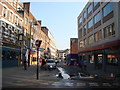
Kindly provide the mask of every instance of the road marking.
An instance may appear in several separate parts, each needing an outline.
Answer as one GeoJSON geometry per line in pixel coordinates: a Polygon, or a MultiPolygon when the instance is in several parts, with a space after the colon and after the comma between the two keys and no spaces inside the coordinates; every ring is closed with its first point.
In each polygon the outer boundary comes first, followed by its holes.
{"type": "Polygon", "coordinates": [[[103,86],[109,86],[110,87],[111,86],[110,83],[102,83],[103,86]]]}
{"type": "Polygon", "coordinates": [[[91,86],[99,86],[99,84],[97,83],[88,83],[90,87],[91,86]]]}
{"type": "Polygon", "coordinates": [[[77,83],[76,86],[86,86],[86,83],[77,83]]]}

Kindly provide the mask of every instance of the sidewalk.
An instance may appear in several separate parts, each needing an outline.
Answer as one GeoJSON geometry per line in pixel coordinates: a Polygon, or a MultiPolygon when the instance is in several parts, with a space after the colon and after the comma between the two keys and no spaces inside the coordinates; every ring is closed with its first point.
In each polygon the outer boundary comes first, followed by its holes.
{"type": "Polygon", "coordinates": [[[52,81],[50,80],[57,81],[58,81],[58,78],[53,78],[56,76],[52,74],[55,73],[56,75],[57,71],[57,70],[50,71],[45,71],[39,70],[39,80],[36,79],[36,70],[37,66],[31,66],[26,69],[28,70],[24,70],[23,66],[18,66],[20,67],[5,68],[2,69],[2,87],[11,88],[11,87],[14,88],[19,88],[17,87],[21,88],[25,88],[23,87],[28,88],[26,87],[31,88],[36,88],[34,87],[38,88],[43,87],[43,88],[47,86],[48,88],[51,82],[52,84],[52,81]],[[45,73],[47,72],[47,74],[45,73]]]}

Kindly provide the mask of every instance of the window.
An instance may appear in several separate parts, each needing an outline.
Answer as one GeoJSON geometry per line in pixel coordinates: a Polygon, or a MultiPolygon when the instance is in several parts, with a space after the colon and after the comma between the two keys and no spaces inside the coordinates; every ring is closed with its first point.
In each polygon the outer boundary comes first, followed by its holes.
{"type": "Polygon", "coordinates": [[[113,2],[110,2],[110,3],[106,5],[103,9],[103,15],[104,17],[108,15],[109,13],[113,11],[113,2]]]}
{"type": "Polygon", "coordinates": [[[12,23],[13,21],[13,13],[11,11],[10,13],[9,19],[12,23]]]}
{"type": "Polygon", "coordinates": [[[101,30],[96,33],[95,34],[95,41],[98,41],[102,39],[102,31],[101,30]]]}
{"type": "Polygon", "coordinates": [[[5,7],[3,7],[3,11],[2,14],[3,12],[3,17],[7,17],[7,8],[5,7]]]}
{"type": "Polygon", "coordinates": [[[94,7],[101,1],[99,0],[94,0],[94,7]]]}
{"type": "Polygon", "coordinates": [[[84,35],[86,35],[86,24],[83,28],[84,35]]]}
{"type": "Polygon", "coordinates": [[[110,37],[111,36],[115,34],[114,24],[112,24],[104,28],[104,38],[110,37]]]}
{"type": "Polygon", "coordinates": [[[93,25],[93,19],[91,19],[88,23],[88,29],[92,27],[93,25]]]}
{"type": "Polygon", "coordinates": [[[28,19],[26,17],[25,19],[25,23],[27,26],[28,22],[28,19]]]}
{"type": "Polygon", "coordinates": [[[82,18],[83,17],[79,18],[79,23],[82,23],[82,18]]]}
{"type": "Polygon", "coordinates": [[[16,15],[15,19],[15,23],[17,26],[18,22],[18,17],[16,15]]]}
{"type": "Polygon", "coordinates": [[[92,8],[92,4],[88,7],[87,12],[88,10],[88,14],[91,12],[93,7],[92,8]]]}
{"type": "Polygon", "coordinates": [[[88,45],[87,44],[87,39],[84,39],[84,46],[88,45]]]}
{"type": "Polygon", "coordinates": [[[83,14],[83,18],[86,18],[87,15],[85,11],[83,14]]]}
{"type": "Polygon", "coordinates": [[[81,28],[78,32],[79,35],[78,35],[80,39],[82,36],[82,30],[81,28]]]}
{"type": "Polygon", "coordinates": [[[101,20],[101,12],[99,12],[94,18],[94,22],[95,24],[99,21],[101,20]]]}
{"type": "Polygon", "coordinates": [[[92,44],[94,41],[94,35],[92,35],[88,37],[88,44],[92,44]]]}
{"type": "Polygon", "coordinates": [[[82,41],[80,41],[80,47],[84,47],[84,42],[82,41]]]}

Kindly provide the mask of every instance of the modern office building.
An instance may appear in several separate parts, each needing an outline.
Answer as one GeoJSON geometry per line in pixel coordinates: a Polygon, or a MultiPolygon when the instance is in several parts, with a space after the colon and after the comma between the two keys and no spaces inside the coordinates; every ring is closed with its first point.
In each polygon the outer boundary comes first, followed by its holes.
{"type": "Polygon", "coordinates": [[[110,0],[110,2],[88,2],[86,6],[84,8],[80,14],[77,19],[78,19],[78,53],[82,58],[79,60],[83,59],[87,59],[88,61],[88,62],[92,63],[93,66],[94,64],[94,68],[98,68],[103,70],[108,70],[110,67],[112,71],[112,69],[120,67],[120,30],[120,11],[119,13],[120,7],[120,2],[112,2],[115,0],[110,0]],[[112,66],[114,68],[111,68],[112,66]]]}

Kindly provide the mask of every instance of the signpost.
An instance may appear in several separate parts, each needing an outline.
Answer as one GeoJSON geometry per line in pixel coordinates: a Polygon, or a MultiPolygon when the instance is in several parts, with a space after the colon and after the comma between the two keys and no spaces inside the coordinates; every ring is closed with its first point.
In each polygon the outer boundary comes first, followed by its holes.
{"type": "Polygon", "coordinates": [[[39,48],[42,42],[42,40],[36,40],[35,44],[37,47],[37,72],[36,73],[37,77],[37,81],[39,78],[39,67],[38,69],[39,61],[38,63],[39,56],[38,58],[39,52],[39,48]]]}

